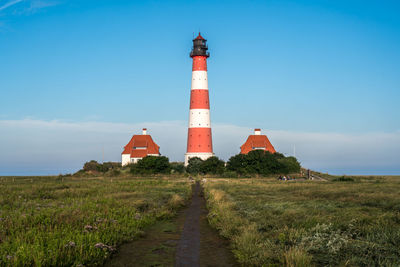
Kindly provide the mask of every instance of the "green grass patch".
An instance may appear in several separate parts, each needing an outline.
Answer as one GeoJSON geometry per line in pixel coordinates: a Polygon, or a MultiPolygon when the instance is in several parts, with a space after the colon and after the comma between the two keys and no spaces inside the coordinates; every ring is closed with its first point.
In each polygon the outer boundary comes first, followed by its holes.
{"type": "Polygon", "coordinates": [[[88,178],[64,177],[0,177],[0,266],[60,266],[83,265],[101,265],[113,252],[122,243],[143,235],[143,229],[159,220],[174,216],[176,211],[189,198],[191,193],[190,184],[185,180],[156,178],[148,179],[104,177],[88,178]]]}
{"type": "Polygon", "coordinates": [[[380,177],[379,182],[375,179],[358,177],[352,181],[340,183],[336,181],[324,182],[307,181],[287,182],[270,179],[208,179],[205,184],[207,203],[210,210],[209,221],[222,235],[231,240],[235,256],[243,266],[399,266],[400,260],[400,177],[380,177]]]}

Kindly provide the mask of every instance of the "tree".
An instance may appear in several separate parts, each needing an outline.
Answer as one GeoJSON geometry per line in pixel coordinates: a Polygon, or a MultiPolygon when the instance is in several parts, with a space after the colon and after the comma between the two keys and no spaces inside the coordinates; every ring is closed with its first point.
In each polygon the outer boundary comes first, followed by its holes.
{"type": "Polygon", "coordinates": [[[189,159],[188,164],[186,168],[186,171],[191,174],[199,174],[201,171],[201,166],[203,162],[204,161],[200,158],[198,157],[194,157],[189,159]]]}
{"type": "Polygon", "coordinates": [[[259,150],[254,150],[246,154],[239,154],[234,156],[230,158],[227,164],[227,169],[233,171],[237,172],[239,174],[259,174],[263,175],[280,174],[285,174],[292,173],[300,171],[300,165],[295,157],[286,157],[280,153],[270,153],[269,151],[259,150]]]}
{"type": "Polygon", "coordinates": [[[234,156],[233,156],[228,160],[227,165],[227,169],[231,171],[234,171],[239,174],[245,174],[247,173],[246,168],[247,164],[246,159],[246,155],[244,154],[238,154],[234,156]]]}
{"type": "Polygon", "coordinates": [[[284,166],[284,174],[300,172],[301,165],[295,157],[289,156],[291,157],[288,157],[280,159],[279,160],[284,166]]]}
{"type": "Polygon", "coordinates": [[[200,172],[204,174],[221,174],[224,172],[225,168],[225,162],[221,160],[217,157],[213,156],[214,157],[211,157],[202,162],[200,166],[200,172]]]}

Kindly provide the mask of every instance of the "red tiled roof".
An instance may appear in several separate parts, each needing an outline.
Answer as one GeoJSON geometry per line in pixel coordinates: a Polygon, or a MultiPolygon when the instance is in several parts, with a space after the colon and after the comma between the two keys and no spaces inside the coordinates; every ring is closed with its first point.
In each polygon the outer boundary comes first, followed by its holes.
{"type": "Polygon", "coordinates": [[[255,148],[259,149],[263,148],[268,151],[272,153],[276,152],[274,148],[266,135],[250,135],[244,144],[240,147],[241,149],[241,154],[246,154],[255,149],[255,148]]]}
{"type": "Polygon", "coordinates": [[[140,140],[135,140],[134,143],[133,147],[147,147],[147,142],[148,144],[147,140],[142,140],[138,139],[140,140]]]}
{"type": "Polygon", "coordinates": [[[141,158],[146,156],[150,154],[160,154],[159,151],[159,146],[155,143],[150,135],[134,135],[129,142],[124,148],[124,150],[121,154],[130,154],[132,159],[133,158],[141,158]],[[135,148],[140,147],[140,150],[135,148]]]}
{"type": "Polygon", "coordinates": [[[143,149],[135,149],[137,150],[132,150],[131,154],[131,158],[141,158],[146,157],[149,153],[148,154],[147,150],[143,149]]]}

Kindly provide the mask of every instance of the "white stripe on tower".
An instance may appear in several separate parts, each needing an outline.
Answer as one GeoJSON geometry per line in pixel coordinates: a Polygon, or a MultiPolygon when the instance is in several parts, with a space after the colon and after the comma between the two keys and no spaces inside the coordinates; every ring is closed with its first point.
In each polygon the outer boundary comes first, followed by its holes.
{"type": "Polygon", "coordinates": [[[190,109],[189,122],[189,127],[192,128],[209,128],[211,127],[210,118],[210,113],[209,109],[190,109]]]}
{"type": "Polygon", "coordinates": [[[208,84],[207,75],[207,71],[193,71],[192,74],[192,82],[191,89],[203,89],[208,90],[208,84]]]}

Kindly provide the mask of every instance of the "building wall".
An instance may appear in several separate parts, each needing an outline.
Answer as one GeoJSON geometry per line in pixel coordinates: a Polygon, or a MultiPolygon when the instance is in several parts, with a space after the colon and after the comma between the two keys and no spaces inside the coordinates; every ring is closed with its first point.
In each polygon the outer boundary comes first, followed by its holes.
{"type": "Polygon", "coordinates": [[[130,154],[122,154],[122,166],[125,166],[129,164],[130,162],[130,154]]]}
{"type": "MultiPolygon", "coordinates": [[[[143,158],[132,158],[131,159],[130,154],[122,154],[122,166],[125,166],[131,163],[136,163],[141,159],[143,158]]],[[[160,156],[160,154],[148,154],[148,156],[160,156]]]]}

